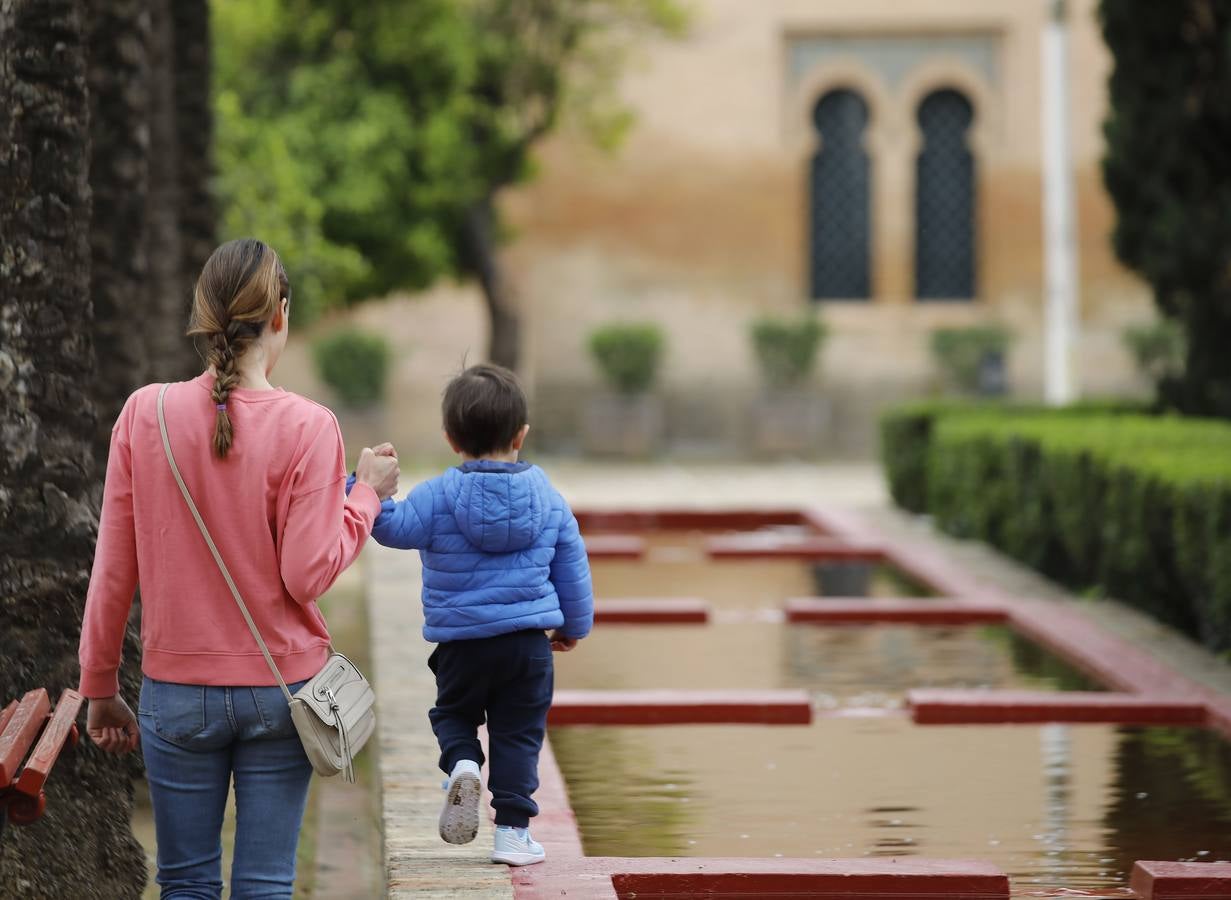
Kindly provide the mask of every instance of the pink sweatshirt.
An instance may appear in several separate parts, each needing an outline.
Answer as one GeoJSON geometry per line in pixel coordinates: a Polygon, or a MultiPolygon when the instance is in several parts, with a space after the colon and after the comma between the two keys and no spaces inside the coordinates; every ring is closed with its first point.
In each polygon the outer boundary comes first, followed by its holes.
{"type": "MultiPolygon", "coordinates": [[[[212,375],[170,386],[164,403],[172,450],[185,481],[286,682],[311,678],[327,660],[330,635],[315,601],[357,557],[382,507],[369,486],[357,483],[346,498],[343,442],[334,414],[314,402],[282,390],[233,390],[228,405],[235,441],[225,461],[211,451],[215,409],[211,399],[212,375]]],[[[81,693],[90,698],[115,695],[123,634],[136,586],[141,588],[143,672],[153,679],[190,684],[264,686],[276,683],[186,505],[166,461],[155,412],[159,385],[148,385],[130,396],[113,429],[95,559],[86,602],[80,649],[81,693]]]]}

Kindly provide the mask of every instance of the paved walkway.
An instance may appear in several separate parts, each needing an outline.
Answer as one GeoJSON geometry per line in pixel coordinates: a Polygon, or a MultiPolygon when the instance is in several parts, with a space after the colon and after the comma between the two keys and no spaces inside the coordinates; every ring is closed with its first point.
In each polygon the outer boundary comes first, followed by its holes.
{"type": "MultiPolygon", "coordinates": [[[[1079,600],[1048,581],[980,545],[956,541],[935,533],[925,521],[890,509],[878,467],[871,465],[595,465],[568,461],[545,464],[556,484],[575,507],[817,507],[856,509],[864,521],[887,536],[902,536],[938,548],[981,580],[1017,594],[1066,600],[1120,637],[1152,651],[1188,677],[1231,694],[1231,669],[1185,638],[1120,604],[1079,600]]],[[[487,862],[492,827],[485,816],[476,842],[463,848],[448,847],[436,834],[436,820],[442,795],[436,745],[425,713],[434,700],[434,682],[425,662],[431,647],[421,639],[420,572],[418,554],[384,549],[373,544],[365,552],[375,677],[379,694],[379,767],[382,786],[386,870],[390,897],[513,897],[507,869],[487,862]]],[[[416,479],[409,473],[402,481],[409,486],[416,479]]]]}
{"type": "Polygon", "coordinates": [[[418,553],[386,549],[371,542],[365,552],[374,677],[378,701],[378,762],[382,799],[382,823],[388,898],[512,898],[512,890],[507,867],[490,864],[491,825],[484,816],[477,841],[458,848],[444,843],[437,834],[437,819],[443,797],[441,773],[436,766],[438,750],[426,713],[435,700],[435,683],[426,663],[432,646],[422,640],[421,573],[418,553]]]}

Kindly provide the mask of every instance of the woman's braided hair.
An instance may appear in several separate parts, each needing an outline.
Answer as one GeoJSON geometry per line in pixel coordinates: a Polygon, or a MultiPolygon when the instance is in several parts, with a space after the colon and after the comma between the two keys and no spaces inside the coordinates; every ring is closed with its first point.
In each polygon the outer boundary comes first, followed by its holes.
{"type": "Polygon", "coordinates": [[[275,252],[260,240],[245,238],[227,242],[216,249],[207,261],[195,286],[193,308],[188,335],[202,337],[205,344],[206,360],[216,373],[212,396],[216,411],[213,445],[218,458],[225,458],[234,441],[232,423],[227,408],[228,398],[240,379],[238,361],[261,334],[266,324],[278,309],[281,298],[290,298],[289,280],[275,252]]]}

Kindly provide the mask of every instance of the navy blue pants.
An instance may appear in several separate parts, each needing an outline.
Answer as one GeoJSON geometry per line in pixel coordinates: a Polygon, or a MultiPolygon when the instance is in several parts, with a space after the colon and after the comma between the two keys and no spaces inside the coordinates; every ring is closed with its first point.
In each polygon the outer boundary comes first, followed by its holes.
{"type": "Polygon", "coordinates": [[[459,760],[470,759],[481,765],[485,762],[476,729],[487,720],[490,757],[488,787],[491,792],[496,824],[525,828],[539,809],[531,797],[538,786],[538,761],[553,693],[554,675],[551,645],[544,631],[521,631],[489,638],[448,642],[438,645],[427,661],[437,680],[437,701],[428,715],[441,750],[440,768],[448,774],[459,760]]]}

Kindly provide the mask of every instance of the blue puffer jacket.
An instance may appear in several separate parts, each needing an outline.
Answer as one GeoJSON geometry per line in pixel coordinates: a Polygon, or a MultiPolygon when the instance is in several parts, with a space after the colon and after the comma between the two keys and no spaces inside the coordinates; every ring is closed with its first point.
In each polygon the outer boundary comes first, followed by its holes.
{"type": "Polygon", "coordinates": [[[377,542],[390,547],[420,550],[423,567],[424,638],[432,643],[482,638],[528,629],[559,629],[570,639],[587,636],[593,621],[593,596],[587,553],[574,515],[541,469],[528,463],[506,463],[481,460],[468,462],[416,486],[403,501],[385,500],[372,533],[377,542]]]}

